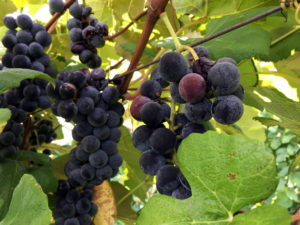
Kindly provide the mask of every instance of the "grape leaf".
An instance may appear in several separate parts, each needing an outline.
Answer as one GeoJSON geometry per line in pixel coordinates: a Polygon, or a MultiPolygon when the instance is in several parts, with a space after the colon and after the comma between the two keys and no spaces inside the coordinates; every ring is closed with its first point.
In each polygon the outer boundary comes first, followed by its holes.
{"type": "Polygon", "coordinates": [[[1,108],[0,111],[0,133],[1,133],[5,126],[7,121],[10,119],[11,115],[11,111],[9,109],[5,108],[1,108]]]}
{"type": "Polygon", "coordinates": [[[131,192],[118,182],[111,182],[110,184],[112,189],[114,193],[114,197],[116,201],[117,211],[117,218],[119,219],[127,225],[130,224],[134,224],[137,216],[135,211],[131,208],[132,200],[132,196],[131,192]]]}
{"type": "Polygon", "coordinates": [[[144,174],[139,165],[139,159],[142,153],[133,146],[131,136],[129,132],[125,127],[121,127],[121,130],[122,134],[120,142],[118,143],[118,147],[119,151],[122,156],[124,161],[123,160],[124,165],[128,170],[128,179],[124,184],[130,188],[130,190],[134,190],[133,194],[137,196],[142,200],[143,202],[146,196],[146,193],[152,184],[152,177],[144,174]]]}
{"type": "Polygon", "coordinates": [[[265,216],[260,220],[261,215],[260,210],[247,213],[243,216],[233,217],[233,214],[243,207],[257,202],[266,198],[275,191],[278,182],[275,162],[273,155],[266,151],[262,142],[255,141],[240,135],[233,135],[219,134],[213,131],[209,131],[204,134],[191,134],[188,138],[184,139],[177,154],[179,167],[189,182],[192,190],[192,197],[185,200],[178,200],[168,196],[159,195],[152,197],[142,210],[137,222],[144,225],[153,224],[197,224],[201,225],[208,224],[220,225],[233,224],[245,225],[244,221],[249,217],[250,224],[262,225],[271,224],[265,221],[274,221],[274,217],[283,219],[275,225],[287,225],[290,219],[288,212],[284,209],[273,210],[277,213],[272,213],[272,206],[268,215],[272,215],[269,219],[265,216]]]}
{"type": "Polygon", "coordinates": [[[98,207],[98,211],[93,220],[93,221],[95,225],[99,225],[114,224],[117,212],[116,202],[115,201],[114,194],[109,182],[107,180],[102,183],[102,184],[95,187],[94,188],[94,197],[93,201],[98,207]]]}
{"type": "Polygon", "coordinates": [[[34,166],[36,167],[29,168],[27,172],[28,173],[34,176],[37,181],[41,186],[43,190],[46,194],[50,192],[55,193],[57,190],[58,183],[51,170],[50,166],[34,166]]]}
{"type": "Polygon", "coordinates": [[[8,160],[4,160],[6,161],[1,161],[0,166],[0,200],[2,203],[2,205],[0,205],[0,219],[1,221],[7,212],[12,197],[13,191],[22,176],[25,172],[25,167],[17,162],[18,161],[8,160]]]}
{"type": "Polygon", "coordinates": [[[234,0],[229,2],[225,0],[212,0],[208,1],[200,0],[173,0],[173,4],[175,8],[177,13],[190,13],[201,17],[206,16],[221,16],[237,14],[255,8],[267,6],[278,6],[278,1],[274,0],[265,0],[267,1],[253,0],[249,1],[245,0],[234,0]]]}
{"type": "Polygon", "coordinates": [[[299,119],[300,111],[300,103],[292,101],[284,96],[282,93],[273,88],[267,87],[257,87],[246,90],[244,102],[246,104],[255,107],[261,111],[264,109],[269,112],[279,117],[282,121],[279,125],[292,130],[295,134],[300,135],[300,123],[299,119]]]}
{"type": "Polygon", "coordinates": [[[8,70],[4,70],[0,71],[0,81],[1,79],[0,86],[0,93],[1,95],[4,91],[9,89],[12,88],[18,87],[21,81],[25,79],[28,79],[39,78],[54,82],[53,81],[53,78],[52,78],[48,75],[39,71],[32,70],[26,69],[6,69],[8,70]]]}
{"type": "Polygon", "coordinates": [[[40,186],[36,181],[31,175],[25,174],[21,179],[19,183],[15,189],[13,194],[11,203],[8,212],[5,217],[0,223],[0,225],[15,225],[19,224],[36,225],[41,225],[50,224],[51,218],[51,212],[48,206],[48,200],[46,194],[42,190],[40,186]]]}

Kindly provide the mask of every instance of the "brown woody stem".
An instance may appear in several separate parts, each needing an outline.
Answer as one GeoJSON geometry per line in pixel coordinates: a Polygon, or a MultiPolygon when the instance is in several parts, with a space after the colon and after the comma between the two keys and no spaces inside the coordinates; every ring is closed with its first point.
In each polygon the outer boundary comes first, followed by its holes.
{"type": "MultiPolygon", "coordinates": [[[[151,34],[154,27],[160,15],[164,10],[168,2],[168,0],[152,0],[149,4],[149,6],[147,12],[146,20],[143,31],[141,35],[135,51],[131,60],[128,70],[129,71],[133,69],[137,66],[139,61],[142,56],[144,50],[151,34]]],[[[130,73],[130,74],[122,79],[122,81],[120,85],[119,86],[120,93],[122,94],[126,93],[127,89],[132,78],[133,73],[130,73]]]]}

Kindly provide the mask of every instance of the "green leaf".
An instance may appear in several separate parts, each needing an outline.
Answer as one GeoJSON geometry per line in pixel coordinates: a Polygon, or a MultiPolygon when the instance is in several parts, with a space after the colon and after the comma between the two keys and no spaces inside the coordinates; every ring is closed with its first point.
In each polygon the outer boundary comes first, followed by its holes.
{"type": "MultiPolygon", "coordinates": [[[[136,44],[128,43],[123,43],[119,45],[125,50],[128,51],[132,54],[134,53],[136,48],[136,44]]],[[[144,50],[143,55],[144,55],[154,58],[156,55],[156,51],[152,49],[146,47],[144,50]]]]}
{"type": "Polygon", "coordinates": [[[145,1],[143,0],[130,0],[130,4],[129,6],[128,13],[130,18],[133,19],[139,15],[143,10],[145,5],[145,1]]]}
{"type": "Polygon", "coordinates": [[[299,119],[300,111],[300,106],[299,102],[294,102],[286,98],[285,96],[275,89],[267,87],[255,87],[257,88],[252,88],[246,91],[244,102],[246,104],[255,107],[261,111],[265,110],[268,112],[272,113],[281,119],[282,119],[280,126],[288,128],[294,132],[295,134],[300,135],[300,123],[299,119]]]}
{"type": "Polygon", "coordinates": [[[51,161],[51,168],[54,175],[58,180],[61,179],[67,179],[67,178],[64,172],[64,166],[69,159],[69,154],[66,154],[62,156],[55,159],[51,161]]]}
{"type": "Polygon", "coordinates": [[[0,108],[0,133],[1,133],[5,126],[7,121],[10,119],[11,115],[11,111],[9,109],[5,108],[0,108]]]}
{"type": "Polygon", "coordinates": [[[259,27],[253,25],[249,25],[221,36],[203,44],[203,46],[207,47],[211,54],[211,58],[215,60],[222,57],[230,57],[234,59],[238,62],[242,61],[241,60],[250,58],[254,56],[259,57],[268,54],[269,48],[271,41],[271,37],[268,32],[259,27]]]}
{"type": "Polygon", "coordinates": [[[293,205],[293,200],[290,199],[287,195],[286,191],[280,191],[277,193],[277,197],[274,203],[275,204],[281,205],[282,207],[289,208],[293,205]]]}
{"type": "Polygon", "coordinates": [[[51,192],[54,193],[56,192],[58,183],[57,182],[57,181],[51,170],[51,167],[47,166],[38,166],[31,168],[26,172],[34,176],[37,181],[41,186],[43,190],[46,194],[51,192]]]}
{"type": "Polygon", "coordinates": [[[244,105],[244,111],[243,115],[241,119],[234,124],[238,126],[242,129],[243,134],[249,137],[250,138],[255,139],[259,141],[264,142],[266,138],[265,133],[265,129],[263,125],[259,122],[253,119],[254,117],[259,115],[259,113],[255,108],[244,105]]]}
{"type": "MultiPolygon", "coordinates": [[[[191,186],[193,196],[185,200],[178,200],[168,196],[160,195],[152,197],[142,210],[137,222],[137,224],[201,224],[230,224],[231,221],[235,222],[235,218],[232,217],[235,212],[246,206],[257,202],[266,198],[274,192],[278,183],[276,167],[273,155],[266,151],[263,143],[255,141],[240,135],[234,135],[218,134],[215,132],[209,131],[204,134],[192,134],[181,143],[177,156],[179,167],[191,186]]],[[[261,222],[258,220],[256,224],[265,225],[267,221],[272,221],[272,217],[261,222]]],[[[283,209],[281,215],[288,213],[283,209]]],[[[244,224],[237,221],[235,224],[244,224]]]]}
{"type": "Polygon", "coordinates": [[[18,184],[20,179],[25,172],[25,167],[17,162],[18,161],[8,160],[4,160],[6,161],[1,161],[0,166],[0,201],[2,205],[0,203],[0,221],[3,219],[8,210],[14,189],[17,185],[18,184]]]}
{"type": "Polygon", "coordinates": [[[120,142],[118,143],[118,147],[119,151],[123,158],[124,165],[128,170],[128,179],[124,184],[130,188],[130,190],[134,190],[133,194],[137,196],[142,200],[143,202],[146,196],[146,193],[152,184],[153,177],[145,175],[143,171],[141,169],[139,163],[139,159],[141,155],[141,152],[134,147],[132,143],[132,139],[130,134],[126,127],[121,127],[121,130],[122,134],[120,142]]]}
{"type": "Polygon", "coordinates": [[[253,0],[249,1],[245,0],[233,0],[229,2],[225,0],[212,0],[208,1],[202,0],[173,0],[173,4],[175,8],[177,13],[190,13],[197,16],[201,17],[206,16],[222,16],[236,14],[255,8],[267,6],[277,6],[278,2],[275,0],[265,0],[267,1],[253,0]]]}
{"type": "Polygon", "coordinates": [[[52,78],[48,75],[39,71],[32,70],[26,69],[6,69],[8,70],[4,70],[0,71],[0,81],[1,79],[0,86],[0,94],[9,89],[12,88],[18,87],[21,81],[25,79],[30,79],[39,78],[44,79],[49,81],[53,81],[53,78],[52,78]]]}
{"type": "Polygon", "coordinates": [[[125,188],[124,186],[117,182],[111,182],[110,184],[112,189],[114,193],[114,197],[116,202],[117,210],[117,218],[126,223],[126,225],[133,224],[136,220],[137,216],[135,211],[132,210],[131,205],[133,200],[132,197],[132,192],[125,188]]]}
{"type": "Polygon", "coordinates": [[[236,216],[231,224],[234,225],[276,225],[288,225],[291,223],[292,219],[287,210],[284,208],[280,206],[276,205],[264,205],[248,212],[241,214],[240,214],[236,216]]]}
{"type": "Polygon", "coordinates": [[[23,151],[18,151],[16,157],[17,160],[22,161],[26,160],[27,161],[31,161],[35,163],[36,164],[50,165],[51,160],[48,155],[38,153],[30,151],[22,150],[23,151]]]}
{"type": "Polygon", "coordinates": [[[238,64],[238,67],[241,74],[241,83],[245,89],[249,87],[254,87],[258,85],[258,83],[259,79],[257,70],[254,63],[253,64],[253,60],[249,59],[245,59],[247,60],[244,60],[238,64]]]}
{"type": "Polygon", "coordinates": [[[9,210],[6,216],[0,223],[0,225],[14,225],[25,224],[43,225],[50,224],[51,218],[51,212],[48,206],[48,200],[46,194],[44,194],[41,188],[34,178],[30,175],[24,174],[20,181],[20,182],[15,189],[9,209],[9,210]]]}

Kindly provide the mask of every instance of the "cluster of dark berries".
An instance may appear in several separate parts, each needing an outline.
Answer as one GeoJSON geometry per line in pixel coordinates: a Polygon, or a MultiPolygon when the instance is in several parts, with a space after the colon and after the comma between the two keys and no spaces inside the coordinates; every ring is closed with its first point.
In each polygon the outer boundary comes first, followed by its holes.
{"type": "Polygon", "coordinates": [[[0,107],[3,108],[8,108],[11,112],[11,116],[10,120],[8,120],[1,134],[0,135],[0,159],[7,158],[14,156],[17,152],[18,147],[22,144],[22,136],[24,129],[22,124],[26,119],[26,114],[24,110],[15,107],[15,106],[6,104],[2,94],[0,97],[0,107]]]}
{"type": "Polygon", "coordinates": [[[98,208],[96,204],[92,202],[94,196],[93,191],[93,186],[86,186],[80,191],[73,187],[69,182],[70,181],[60,180],[58,184],[58,189],[56,193],[57,199],[55,206],[56,209],[53,215],[55,219],[55,225],[93,225],[92,218],[96,215],[98,208]]]}
{"type": "Polygon", "coordinates": [[[69,11],[73,18],[69,19],[67,23],[67,27],[69,31],[69,36],[71,40],[70,46],[71,52],[78,55],[81,62],[91,68],[95,68],[100,67],[102,62],[101,58],[97,54],[97,48],[102,48],[105,44],[105,39],[104,37],[108,35],[108,26],[102,22],[98,22],[95,17],[91,16],[92,12],[92,8],[88,6],[83,7],[76,2],[70,6],[69,11]]]}
{"type": "Polygon", "coordinates": [[[130,112],[135,119],[146,123],[134,131],[132,136],[133,142],[136,148],[143,152],[140,161],[140,166],[145,173],[151,175],[156,175],[156,185],[159,193],[169,195],[179,199],[184,199],[191,196],[191,190],[187,181],[179,170],[172,161],[172,154],[178,147],[182,139],[193,133],[204,133],[206,130],[203,123],[209,120],[213,117],[218,122],[224,124],[231,124],[237,121],[241,118],[243,111],[243,106],[242,101],[244,94],[244,90],[240,83],[240,73],[234,60],[229,58],[224,58],[220,59],[215,63],[209,59],[209,53],[207,49],[203,47],[196,47],[195,50],[200,59],[192,60],[190,53],[188,57],[191,58],[192,66],[188,67],[186,60],[180,53],[175,52],[171,52],[164,54],[160,61],[158,68],[154,69],[151,74],[151,79],[143,83],[140,90],[141,95],[134,99],[130,108],[130,112]],[[162,88],[167,88],[170,84],[170,96],[177,102],[185,105],[185,109],[184,113],[177,113],[174,118],[174,126],[172,131],[164,126],[162,123],[170,120],[170,107],[166,104],[159,104],[162,88]],[[215,98],[212,104],[209,98],[215,98]]]}
{"type": "Polygon", "coordinates": [[[9,68],[25,68],[40,71],[52,76],[53,74],[53,69],[50,64],[50,59],[48,55],[44,53],[44,48],[51,44],[52,39],[49,33],[47,32],[42,24],[33,22],[29,16],[24,14],[19,14],[16,19],[11,16],[5,16],[3,20],[4,25],[9,29],[3,37],[2,39],[2,43],[7,49],[5,53],[2,58],[2,63],[4,67],[9,68]]]}
{"type": "Polygon", "coordinates": [[[243,113],[243,106],[242,101],[244,97],[244,90],[240,82],[241,76],[236,63],[233,59],[225,57],[218,60],[214,63],[209,58],[209,51],[204,47],[200,46],[194,48],[199,58],[198,60],[193,61],[192,72],[190,72],[184,57],[180,53],[174,52],[166,53],[162,58],[159,65],[159,71],[162,78],[172,82],[170,89],[171,95],[174,100],[180,103],[185,103],[185,115],[192,123],[200,124],[211,119],[212,117],[218,122],[224,124],[232,124],[239,120],[243,113]],[[211,102],[211,98],[215,99],[211,102]]]}
{"type": "Polygon", "coordinates": [[[17,88],[12,89],[2,94],[2,97],[6,105],[12,105],[18,108],[22,109],[27,112],[32,112],[39,108],[44,109],[48,108],[51,106],[51,102],[49,97],[47,95],[45,89],[47,85],[48,81],[41,79],[36,78],[32,80],[26,79],[21,82],[19,87],[17,88]]]}
{"type": "MultiPolygon", "coordinates": [[[[72,190],[81,187],[93,186],[100,185],[103,181],[116,175],[122,163],[122,157],[118,152],[117,143],[120,139],[121,135],[121,131],[118,127],[122,124],[122,116],[124,112],[123,105],[118,102],[120,95],[118,89],[113,86],[108,86],[108,82],[105,78],[105,72],[100,68],[91,71],[85,70],[72,72],[68,71],[63,71],[59,73],[55,82],[55,87],[49,83],[47,87],[47,94],[55,99],[52,105],[52,111],[55,115],[63,117],[68,121],[75,121],[75,126],[72,131],[73,139],[79,142],[77,147],[71,150],[70,155],[70,159],[65,165],[65,173],[68,178],[68,184],[72,190]]],[[[68,221],[72,216],[72,220],[80,221],[80,224],[89,224],[91,223],[81,223],[80,220],[81,211],[77,208],[77,204],[71,214],[63,214],[64,217],[59,217],[59,221],[68,221]]]]}
{"type": "Polygon", "coordinates": [[[136,120],[144,122],[146,124],[137,128],[133,133],[132,138],[134,146],[143,153],[140,159],[140,167],[147,175],[156,175],[156,184],[157,188],[160,193],[172,196],[179,199],[184,199],[191,196],[190,186],[178,168],[173,166],[172,161],[172,153],[178,144],[176,134],[164,126],[163,122],[169,121],[171,110],[169,105],[162,102],[160,98],[162,89],[170,84],[160,77],[157,68],[152,72],[151,79],[143,83],[140,90],[141,96],[136,97],[132,103],[130,109],[131,114],[136,120]]]}
{"type": "MultiPolygon", "coordinates": [[[[57,138],[57,134],[55,132],[55,128],[54,130],[52,121],[35,118],[33,122],[32,120],[32,131],[29,142],[30,142],[30,145],[34,146],[38,145],[39,146],[43,144],[44,143],[49,143],[53,141],[53,140],[57,138]]],[[[47,150],[45,154],[49,152],[47,150]]]]}

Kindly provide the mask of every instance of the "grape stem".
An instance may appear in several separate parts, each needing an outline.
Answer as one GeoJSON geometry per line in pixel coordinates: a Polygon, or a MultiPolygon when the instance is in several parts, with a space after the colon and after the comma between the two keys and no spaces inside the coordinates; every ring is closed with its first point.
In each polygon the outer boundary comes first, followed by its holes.
{"type": "Polygon", "coordinates": [[[56,12],[48,22],[45,26],[45,29],[49,32],[47,33],[52,33],[50,32],[49,31],[50,27],[59,19],[61,15],[63,15],[66,10],[67,9],[76,1],[74,0],[69,0],[65,2],[64,7],[64,11],[60,13],[61,12],[56,12]]]}
{"type": "MultiPolygon", "coordinates": [[[[131,59],[130,64],[127,70],[128,71],[129,71],[135,68],[138,64],[142,56],[151,34],[154,27],[159,18],[160,14],[164,11],[166,6],[168,2],[168,0],[151,0],[151,2],[149,2],[148,7],[145,24],[141,35],[134,53],[131,59]]],[[[121,94],[122,94],[126,93],[127,89],[128,88],[133,75],[133,73],[129,73],[125,78],[124,76],[121,83],[118,87],[121,94]]]]}
{"type": "Polygon", "coordinates": [[[180,49],[182,51],[186,50],[192,54],[194,61],[199,59],[198,55],[197,54],[193,48],[189,46],[185,45],[182,45],[180,49]]]}
{"type": "Polygon", "coordinates": [[[165,24],[173,40],[177,51],[180,51],[182,45],[181,44],[171,24],[169,20],[166,12],[164,12],[160,14],[160,17],[165,24]]]}

